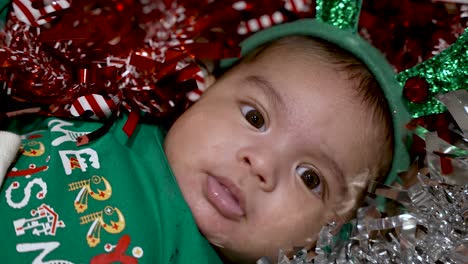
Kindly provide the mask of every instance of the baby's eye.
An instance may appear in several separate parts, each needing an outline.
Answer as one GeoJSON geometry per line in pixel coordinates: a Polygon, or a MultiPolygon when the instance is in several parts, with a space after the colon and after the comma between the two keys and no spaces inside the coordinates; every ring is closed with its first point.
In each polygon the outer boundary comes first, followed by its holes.
{"type": "Polygon", "coordinates": [[[265,129],[265,121],[263,116],[260,111],[251,106],[247,105],[243,105],[242,107],[241,105],[241,111],[247,121],[254,127],[262,131],[266,130],[265,129]]]}
{"type": "Polygon", "coordinates": [[[308,167],[304,166],[299,166],[296,170],[297,173],[307,188],[314,192],[314,193],[321,194],[322,190],[321,189],[321,181],[319,176],[318,173],[314,170],[308,167]]]}

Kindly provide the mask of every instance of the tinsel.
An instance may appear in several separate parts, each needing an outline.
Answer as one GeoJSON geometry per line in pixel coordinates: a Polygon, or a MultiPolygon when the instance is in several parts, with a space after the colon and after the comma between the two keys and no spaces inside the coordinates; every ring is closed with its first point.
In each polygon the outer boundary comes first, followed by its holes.
{"type": "MultiPolygon", "coordinates": [[[[422,167],[415,162],[402,177],[404,184],[396,186],[388,186],[378,183],[371,184],[368,190],[369,194],[378,194],[393,200],[394,206],[387,205],[386,212],[381,213],[376,210],[376,201],[368,196],[366,201],[367,205],[358,209],[357,217],[344,225],[338,235],[333,235],[337,224],[331,223],[322,228],[315,250],[316,256],[312,258],[303,248],[290,260],[280,251],[278,263],[284,264],[335,263],[466,263],[468,242],[468,224],[467,220],[468,200],[468,138],[465,130],[468,125],[468,92],[464,89],[438,96],[457,120],[457,132],[462,137],[456,147],[439,138],[432,132],[417,133],[425,139],[427,154],[422,167]],[[439,159],[433,159],[431,155],[450,157],[454,163],[455,169],[451,175],[444,175],[440,169],[439,159]]],[[[263,259],[257,263],[269,263],[263,259]]]]}
{"type": "Polygon", "coordinates": [[[444,2],[435,0],[382,0],[376,1],[368,0],[364,0],[359,21],[359,33],[381,51],[398,72],[408,69],[430,58],[444,50],[456,41],[457,38],[463,33],[464,29],[467,25],[468,18],[465,5],[456,4],[457,0],[444,0],[444,2]]]}
{"type": "Polygon", "coordinates": [[[10,15],[3,32],[0,51],[0,81],[4,82],[2,93],[15,101],[14,107],[24,102],[41,107],[41,114],[70,117],[91,117],[95,119],[105,119],[122,110],[139,113],[156,123],[174,117],[199,98],[204,89],[204,82],[210,68],[210,62],[239,55],[238,43],[247,36],[238,34],[239,24],[254,19],[280,12],[283,21],[316,14],[311,1],[304,0],[286,1],[279,0],[271,1],[193,1],[187,0],[173,1],[105,0],[55,1],[45,4],[41,1],[13,0],[13,11],[10,15]]]}

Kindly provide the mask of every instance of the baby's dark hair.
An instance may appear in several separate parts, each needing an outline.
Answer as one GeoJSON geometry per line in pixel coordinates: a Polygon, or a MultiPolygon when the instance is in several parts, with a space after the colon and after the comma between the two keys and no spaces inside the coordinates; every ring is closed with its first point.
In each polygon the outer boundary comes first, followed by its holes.
{"type": "MultiPolygon", "coordinates": [[[[269,43],[260,47],[243,58],[239,63],[250,63],[270,49],[280,47],[284,47],[306,58],[308,54],[313,54],[315,59],[318,58],[338,71],[345,74],[349,80],[355,84],[354,89],[356,97],[369,112],[369,117],[372,122],[373,136],[378,142],[375,147],[377,148],[374,153],[379,155],[375,169],[367,180],[373,180],[383,183],[391,166],[393,154],[394,142],[392,118],[388,103],[382,90],[377,80],[369,70],[366,65],[349,52],[335,45],[324,40],[305,36],[289,36],[269,43]]],[[[348,208],[345,218],[349,218],[354,216],[354,209],[360,206],[366,194],[364,188],[353,194],[353,203],[352,208],[348,208]]],[[[367,186],[369,182],[364,182],[363,187],[367,186]]],[[[359,150],[356,150],[356,154],[359,155],[359,150]]]]}

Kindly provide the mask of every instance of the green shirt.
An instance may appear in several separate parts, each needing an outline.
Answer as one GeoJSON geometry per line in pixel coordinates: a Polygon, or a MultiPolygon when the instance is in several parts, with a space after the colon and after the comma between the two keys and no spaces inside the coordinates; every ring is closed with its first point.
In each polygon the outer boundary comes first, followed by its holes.
{"type": "Polygon", "coordinates": [[[77,147],[75,141],[78,136],[96,130],[102,124],[90,122],[62,120],[55,118],[41,119],[28,122],[15,122],[10,130],[23,134],[23,149],[4,181],[0,194],[0,243],[2,263],[41,263],[51,261],[66,263],[221,263],[213,248],[199,232],[189,209],[183,198],[168,164],[162,146],[164,134],[157,126],[141,124],[129,139],[122,130],[125,119],[118,119],[108,133],[90,144],[77,147]]]}

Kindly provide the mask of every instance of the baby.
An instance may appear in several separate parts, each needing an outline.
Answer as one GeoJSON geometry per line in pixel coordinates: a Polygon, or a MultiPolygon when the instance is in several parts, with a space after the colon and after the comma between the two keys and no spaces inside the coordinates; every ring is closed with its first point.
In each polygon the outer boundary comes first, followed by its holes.
{"type": "Polygon", "coordinates": [[[172,169],[183,194],[203,235],[231,262],[250,263],[262,256],[276,257],[280,248],[285,249],[312,244],[321,228],[327,221],[347,220],[369,180],[385,177],[392,161],[394,139],[391,118],[387,103],[378,83],[364,64],[345,51],[323,41],[302,37],[291,37],[281,39],[261,48],[248,56],[216,82],[196,104],[177,120],[170,130],[165,141],[165,150],[172,169]]]}
{"type": "Polygon", "coordinates": [[[131,139],[127,139],[121,130],[123,122],[120,118],[108,134],[86,146],[76,147],[75,138],[96,128],[98,124],[81,121],[74,122],[55,119],[13,124],[11,129],[24,134],[22,156],[8,174],[1,193],[0,208],[3,223],[1,230],[5,238],[0,243],[8,263],[51,261],[109,263],[116,260],[125,263],[215,263],[223,262],[252,263],[265,256],[274,262],[280,249],[288,251],[294,247],[312,248],[323,225],[331,221],[343,223],[351,218],[370,180],[383,181],[390,171],[390,176],[407,165],[406,160],[392,159],[395,151],[401,157],[401,125],[408,118],[399,98],[391,68],[381,59],[349,33],[333,38],[337,33],[323,25],[316,31],[316,21],[304,20],[271,28],[244,42],[243,51],[246,55],[212,85],[200,99],[175,122],[166,135],[154,126],[141,124],[131,139]],[[45,220],[54,223],[53,231],[49,222],[41,224],[38,212],[53,215],[45,220]],[[40,156],[42,164],[21,168],[40,156]]]}

